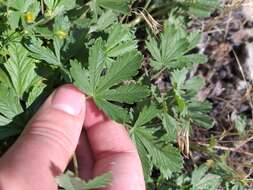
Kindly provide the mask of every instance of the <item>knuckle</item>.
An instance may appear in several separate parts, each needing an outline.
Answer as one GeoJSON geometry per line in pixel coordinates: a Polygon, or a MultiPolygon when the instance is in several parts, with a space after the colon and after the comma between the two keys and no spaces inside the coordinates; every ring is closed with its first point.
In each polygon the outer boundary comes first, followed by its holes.
{"type": "Polygon", "coordinates": [[[53,122],[49,122],[46,120],[37,120],[35,121],[30,123],[29,125],[30,125],[29,129],[25,131],[23,135],[28,136],[36,136],[40,138],[45,141],[45,140],[49,142],[49,145],[56,145],[61,147],[61,149],[62,149],[69,153],[73,151],[75,148],[75,146],[72,140],[69,136],[67,132],[62,126],[58,126],[59,124],[53,122]]]}

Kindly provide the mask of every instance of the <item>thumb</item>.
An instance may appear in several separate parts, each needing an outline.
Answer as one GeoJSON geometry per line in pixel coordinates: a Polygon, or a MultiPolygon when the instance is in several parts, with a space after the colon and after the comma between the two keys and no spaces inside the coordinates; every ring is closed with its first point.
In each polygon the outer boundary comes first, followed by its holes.
{"type": "Polygon", "coordinates": [[[54,91],[31,120],[26,128],[17,141],[0,160],[0,166],[1,170],[0,175],[0,183],[3,177],[8,181],[13,178],[14,182],[10,185],[15,189],[15,184],[18,185],[18,190],[21,187],[25,187],[24,189],[45,189],[56,189],[56,186],[54,182],[54,176],[58,175],[65,169],[75,150],[77,145],[84,121],[86,104],[84,95],[72,85],[65,85],[54,91]]]}

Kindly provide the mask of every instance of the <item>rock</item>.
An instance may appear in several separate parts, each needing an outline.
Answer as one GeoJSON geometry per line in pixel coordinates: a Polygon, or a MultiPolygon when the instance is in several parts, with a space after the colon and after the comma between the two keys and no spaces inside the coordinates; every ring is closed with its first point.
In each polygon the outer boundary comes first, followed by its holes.
{"type": "Polygon", "coordinates": [[[251,0],[245,0],[242,6],[243,8],[243,13],[248,20],[253,21],[253,1],[251,0]]]}
{"type": "Polygon", "coordinates": [[[253,43],[247,43],[246,45],[247,53],[247,57],[245,63],[246,63],[247,71],[247,76],[252,82],[253,80],[253,43]]]}

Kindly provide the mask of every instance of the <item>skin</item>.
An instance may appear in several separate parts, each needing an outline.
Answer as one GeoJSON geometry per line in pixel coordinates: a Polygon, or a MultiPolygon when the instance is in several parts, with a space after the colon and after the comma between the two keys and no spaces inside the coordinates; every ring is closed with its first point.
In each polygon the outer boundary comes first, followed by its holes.
{"type": "Polygon", "coordinates": [[[0,189],[17,190],[32,190],[36,189],[49,190],[56,190],[57,186],[54,178],[60,174],[66,169],[75,151],[77,156],[80,177],[86,180],[102,174],[108,171],[112,171],[113,177],[112,185],[103,190],[145,190],[145,184],[140,160],[136,148],[129,137],[127,132],[123,126],[108,119],[95,105],[91,99],[86,100],[85,95],[72,85],[64,85],[53,92],[31,120],[17,141],[0,160],[0,189]]]}

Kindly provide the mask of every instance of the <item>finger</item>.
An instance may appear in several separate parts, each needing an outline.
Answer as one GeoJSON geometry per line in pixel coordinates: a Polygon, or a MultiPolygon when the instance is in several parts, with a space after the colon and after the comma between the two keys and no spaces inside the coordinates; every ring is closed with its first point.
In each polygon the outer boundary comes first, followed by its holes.
{"type": "Polygon", "coordinates": [[[53,177],[57,175],[65,169],[76,148],[82,128],[85,115],[85,98],[83,94],[72,85],[65,85],[65,86],[58,88],[46,101],[41,108],[32,119],[16,143],[7,152],[0,161],[1,172],[0,173],[0,180],[4,179],[15,179],[15,181],[10,182],[12,186],[19,184],[22,188],[24,184],[29,189],[37,189],[38,186],[41,189],[51,189],[56,188],[53,177]]]}
{"type": "Polygon", "coordinates": [[[90,113],[89,117],[85,118],[85,126],[92,151],[94,154],[95,163],[94,168],[94,176],[100,175],[108,171],[111,171],[114,179],[110,188],[106,188],[112,190],[124,189],[131,190],[144,190],[145,186],[143,174],[140,160],[136,149],[134,145],[129,137],[127,132],[123,126],[116,123],[106,118],[101,111],[98,110],[94,105],[94,104],[90,99],[87,103],[87,114],[90,113]],[[90,117],[94,117],[91,124],[87,121],[90,117]],[[93,113],[93,116],[90,115],[93,113]]]}
{"type": "Polygon", "coordinates": [[[94,161],[93,154],[91,150],[90,145],[88,141],[87,136],[85,131],[84,130],[81,134],[79,141],[79,143],[76,150],[77,159],[79,176],[80,177],[86,181],[92,178],[93,177],[93,173],[94,161]]]}

